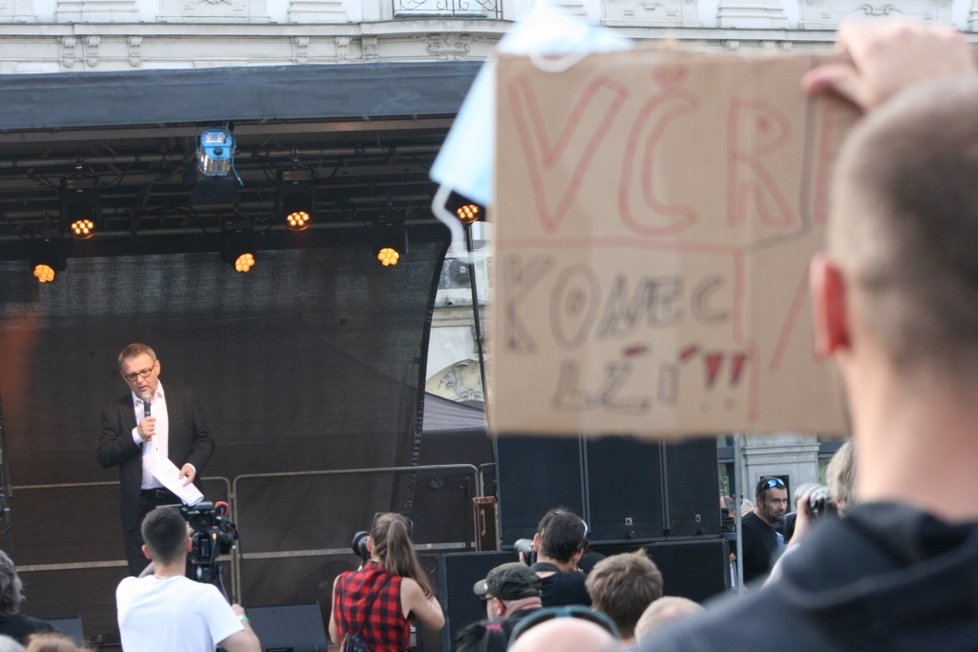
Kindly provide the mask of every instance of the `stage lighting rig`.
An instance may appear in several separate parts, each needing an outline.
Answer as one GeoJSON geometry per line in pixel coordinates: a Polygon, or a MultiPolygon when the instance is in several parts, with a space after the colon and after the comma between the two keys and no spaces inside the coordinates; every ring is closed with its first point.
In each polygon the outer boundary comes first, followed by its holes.
{"type": "Polygon", "coordinates": [[[240,197],[239,188],[243,183],[237,173],[234,163],[236,148],[235,140],[230,128],[217,127],[204,130],[199,134],[196,155],[196,162],[187,167],[184,177],[185,186],[192,187],[191,196],[191,205],[196,208],[205,207],[220,207],[237,206],[240,197]]]}
{"type": "Polygon", "coordinates": [[[32,274],[40,284],[52,283],[56,278],[58,273],[66,269],[66,256],[63,242],[60,236],[54,237],[41,238],[31,241],[29,263],[32,274]]]}
{"type": "Polygon", "coordinates": [[[277,174],[276,199],[276,205],[279,219],[283,221],[290,230],[297,231],[303,231],[309,227],[315,216],[315,180],[314,171],[309,168],[296,166],[296,167],[280,169],[277,174]]]}
{"type": "Polygon", "coordinates": [[[225,223],[222,235],[221,251],[222,261],[232,266],[237,273],[248,273],[257,262],[257,248],[255,244],[254,232],[250,224],[237,223],[233,222],[225,223]]]}
{"type": "Polygon", "coordinates": [[[383,267],[390,267],[398,265],[402,257],[407,253],[408,247],[407,232],[403,226],[388,225],[381,227],[377,237],[374,252],[375,257],[383,267]]]}
{"type": "Polygon", "coordinates": [[[230,130],[222,128],[212,128],[202,132],[199,137],[197,152],[197,167],[199,172],[205,176],[212,177],[227,177],[233,169],[233,159],[235,151],[235,143],[234,138],[230,130]]]}
{"type": "Polygon", "coordinates": [[[80,172],[62,178],[60,186],[61,210],[61,217],[62,225],[74,239],[85,240],[92,238],[96,231],[99,220],[100,206],[100,196],[98,186],[98,178],[93,174],[80,172]]]}

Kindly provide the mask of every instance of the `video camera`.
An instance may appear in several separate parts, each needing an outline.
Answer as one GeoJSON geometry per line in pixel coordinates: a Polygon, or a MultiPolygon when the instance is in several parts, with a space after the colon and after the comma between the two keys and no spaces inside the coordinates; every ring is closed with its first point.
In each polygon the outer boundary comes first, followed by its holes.
{"type": "Polygon", "coordinates": [[[229,505],[222,501],[214,503],[204,501],[191,506],[181,506],[180,512],[193,530],[191,537],[192,549],[190,557],[194,579],[200,582],[217,584],[223,590],[220,567],[215,564],[220,555],[230,553],[239,538],[237,527],[227,516],[229,505]]]}

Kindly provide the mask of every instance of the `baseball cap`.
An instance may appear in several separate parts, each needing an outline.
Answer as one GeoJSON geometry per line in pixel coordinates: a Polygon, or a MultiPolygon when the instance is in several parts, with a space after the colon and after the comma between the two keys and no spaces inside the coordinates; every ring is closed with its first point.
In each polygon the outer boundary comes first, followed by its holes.
{"type": "Polygon", "coordinates": [[[536,597],[540,595],[541,582],[537,574],[524,564],[519,562],[511,562],[493,568],[488,574],[486,578],[475,583],[473,590],[478,597],[489,595],[504,600],[513,600],[530,597],[536,597]]]}

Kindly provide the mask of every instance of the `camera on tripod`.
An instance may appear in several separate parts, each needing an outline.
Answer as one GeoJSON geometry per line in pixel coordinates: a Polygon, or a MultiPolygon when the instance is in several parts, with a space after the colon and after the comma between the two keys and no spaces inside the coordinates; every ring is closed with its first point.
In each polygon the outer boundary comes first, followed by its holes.
{"type": "Polygon", "coordinates": [[[239,537],[237,527],[227,516],[229,506],[224,502],[213,503],[204,501],[191,506],[181,506],[180,512],[193,530],[191,537],[192,547],[190,558],[194,576],[197,581],[207,583],[214,583],[221,587],[220,567],[215,564],[220,555],[230,553],[239,537]]]}

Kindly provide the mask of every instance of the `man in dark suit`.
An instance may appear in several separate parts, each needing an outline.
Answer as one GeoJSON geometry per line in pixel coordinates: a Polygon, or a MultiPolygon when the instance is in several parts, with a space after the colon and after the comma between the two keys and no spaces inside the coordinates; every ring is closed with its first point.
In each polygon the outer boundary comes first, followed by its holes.
{"type": "Polygon", "coordinates": [[[98,462],[105,468],[119,466],[121,518],[130,573],[137,576],[148,563],[141,550],[143,542],[139,532],[143,517],[156,506],[180,503],[180,499],[164,488],[152,471],[158,457],[167,457],[179,468],[185,484],[193,482],[199,486],[199,477],[211,456],[215,445],[200,403],[190,389],[169,385],[165,392],[159,380],[161,365],[154,351],[146,344],[132,343],[119,354],[120,375],[130,388],[130,392],[103,409],[101,419],[101,431],[97,451],[98,462]]]}

